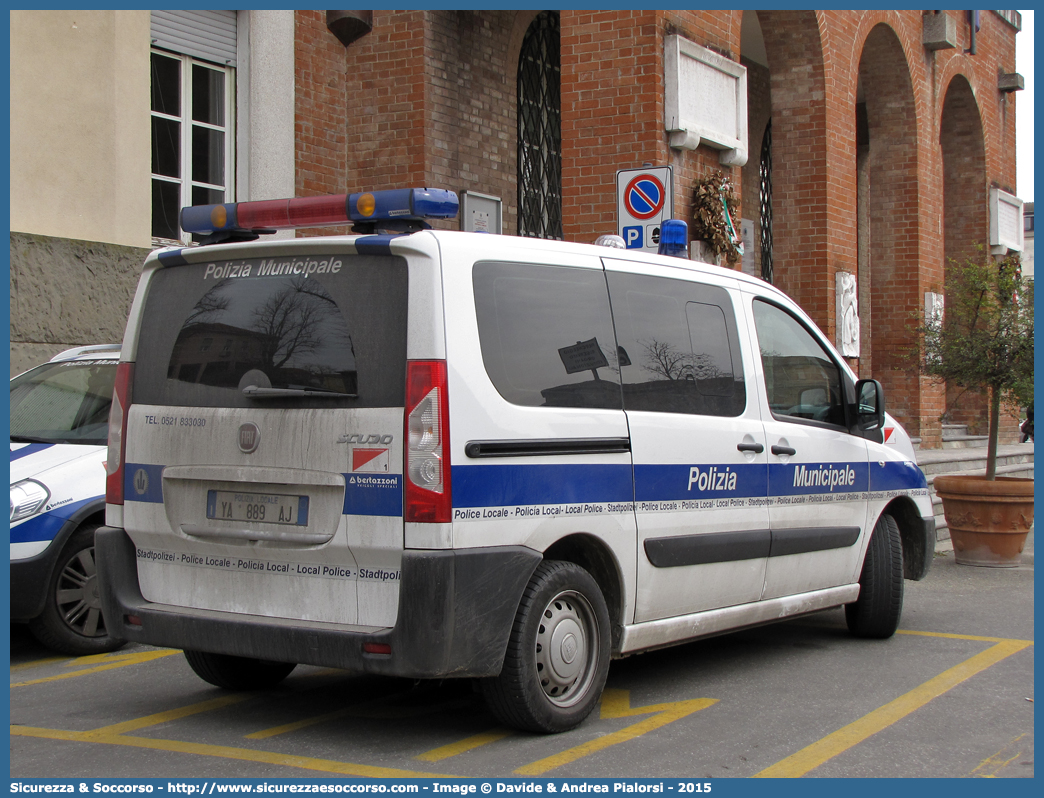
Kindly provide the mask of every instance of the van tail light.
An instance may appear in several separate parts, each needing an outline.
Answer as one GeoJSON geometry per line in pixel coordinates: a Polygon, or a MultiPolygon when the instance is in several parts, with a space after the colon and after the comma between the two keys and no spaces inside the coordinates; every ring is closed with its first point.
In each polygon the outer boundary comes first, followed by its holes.
{"type": "Polygon", "coordinates": [[[120,505],[124,504],[124,476],[127,422],[131,400],[131,388],[134,364],[127,362],[121,362],[117,365],[113,397],[109,417],[108,446],[106,465],[106,503],[120,505]]]}
{"type": "Polygon", "coordinates": [[[445,523],[451,522],[452,508],[450,485],[450,469],[447,382],[446,361],[408,361],[405,415],[405,438],[407,442],[404,517],[407,522],[445,523]]]}

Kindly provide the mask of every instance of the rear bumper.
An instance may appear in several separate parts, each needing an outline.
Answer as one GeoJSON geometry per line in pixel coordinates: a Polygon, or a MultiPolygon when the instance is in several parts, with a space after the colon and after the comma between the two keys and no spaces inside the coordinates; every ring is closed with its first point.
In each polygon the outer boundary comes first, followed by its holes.
{"type": "Polygon", "coordinates": [[[134,642],[270,660],[340,668],[353,671],[417,678],[448,677],[483,677],[497,675],[502,667],[508,636],[522,593],[541,559],[540,553],[522,546],[440,551],[407,550],[403,553],[397,622],[393,628],[371,633],[343,630],[326,624],[291,621],[154,604],[143,599],[139,586],[134,545],[123,529],[103,527],[96,532],[96,551],[105,622],[113,635],[134,642]],[[390,644],[391,654],[364,654],[363,643],[390,644]],[[141,625],[127,623],[130,614],[141,620],[141,625]]]}

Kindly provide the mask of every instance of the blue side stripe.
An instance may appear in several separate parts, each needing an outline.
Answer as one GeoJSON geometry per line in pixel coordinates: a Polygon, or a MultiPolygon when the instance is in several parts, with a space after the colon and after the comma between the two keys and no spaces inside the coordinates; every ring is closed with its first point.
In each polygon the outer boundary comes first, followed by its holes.
{"type": "Polygon", "coordinates": [[[927,489],[927,481],[924,473],[915,463],[907,461],[886,461],[883,466],[879,464],[872,464],[870,470],[870,491],[880,491],[914,489],[927,489]]]}
{"type": "Polygon", "coordinates": [[[635,488],[635,500],[639,502],[723,498],[765,497],[768,477],[766,464],[756,464],[700,465],[678,464],[666,465],[636,464],[634,468],[635,488]]]}
{"type": "Polygon", "coordinates": [[[152,464],[126,463],[124,470],[124,502],[133,501],[152,503],[163,503],[162,486],[162,474],[165,466],[152,464]]]}
{"type": "Polygon", "coordinates": [[[160,262],[164,267],[185,265],[189,262],[182,256],[182,248],[175,250],[162,252],[157,256],[160,262]]]}
{"type": "Polygon", "coordinates": [[[343,511],[344,515],[382,516],[401,517],[403,512],[403,488],[402,475],[394,474],[369,474],[345,473],[345,494],[343,511]]]}
{"type": "Polygon", "coordinates": [[[861,492],[867,491],[869,482],[867,462],[839,462],[837,463],[818,463],[784,464],[774,463],[769,465],[769,497],[781,496],[809,495],[833,493],[837,494],[861,492]]]}
{"type": "Polygon", "coordinates": [[[358,238],[355,242],[355,246],[359,255],[378,255],[383,256],[391,254],[391,241],[400,235],[372,235],[358,238]]]}
{"type": "Polygon", "coordinates": [[[590,465],[473,465],[452,467],[452,503],[455,508],[482,507],[501,505],[551,504],[603,502],[630,502],[633,497],[632,470],[628,464],[594,464],[590,465]]]}
{"type": "Polygon", "coordinates": [[[21,458],[32,455],[56,445],[49,443],[32,443],[17,450],[12,450],[10,460],[12,462],[21,458]]]}
{"type": "Polygon", "coordinates": [[[100,501],[105,497],[101,495],[74,502],[67,503],[47,512],[42,513],[12,527],[10,531],[10,542],[15,543],[53,540],[58,534],[65,523],[82,508],[90,503],[100,501]]]}

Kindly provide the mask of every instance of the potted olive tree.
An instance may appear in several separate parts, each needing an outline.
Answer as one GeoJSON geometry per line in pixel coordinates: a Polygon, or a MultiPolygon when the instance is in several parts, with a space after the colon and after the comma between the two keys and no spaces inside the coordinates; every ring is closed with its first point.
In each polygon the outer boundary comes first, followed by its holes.
{"type": "Polygon", "coordinates": [[[986,474],[979,476],[937,476],[935,490],[941,498],[957,561],[962,564],[1004,566],[1017,566],[1033,517],[1033,479],[996,477],[1001,403],[1017,408],[1032,403],[1034,342],[1033,280],[1022,279],[1018,254],[997,260],[983,252],[979,257],[951,263],[947,273],[945,312],[923,320],[918,330],[920,372],[963,388],[980,391],[988,397],[989,426],[986,474]]]}
{"type": "Polygon", "coordinates": [[[723,258],[730,266],[741,259],[743,251],[738,232],[733,224],[733,217],[738,215],[738,203],[730,178],[718,171],[697,183],[694,190],[692,235],[695,259],[720,265],[723,258]]]}

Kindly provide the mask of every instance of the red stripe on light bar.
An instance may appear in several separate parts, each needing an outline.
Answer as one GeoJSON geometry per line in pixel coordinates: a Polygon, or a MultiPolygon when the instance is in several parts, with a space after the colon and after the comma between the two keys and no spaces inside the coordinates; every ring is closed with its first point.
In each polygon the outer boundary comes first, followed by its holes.
{"type": "Polygon", "coordinates": [[[243,229],[272,228],[285,228],[290,226],[289,215],[289,199],[257,201],[236,203],[237,226],[243,229]]]}
{"type": "Polygon", "coordinates": [[[296,198],[289,201],[289,221],[292,226],[318,226],[334,224],[344,224],[349,222],[346,206],[347,200],[347,194],[340,195],[296,198]]]}

